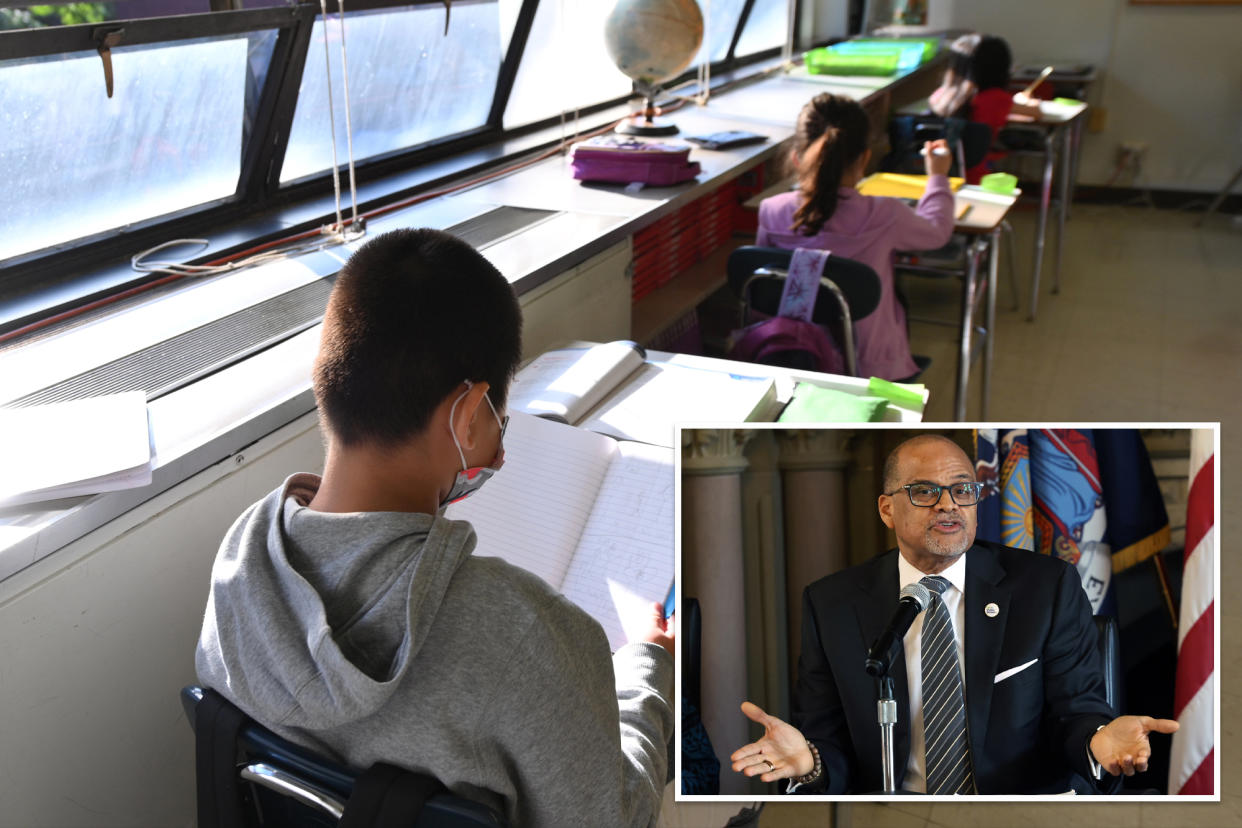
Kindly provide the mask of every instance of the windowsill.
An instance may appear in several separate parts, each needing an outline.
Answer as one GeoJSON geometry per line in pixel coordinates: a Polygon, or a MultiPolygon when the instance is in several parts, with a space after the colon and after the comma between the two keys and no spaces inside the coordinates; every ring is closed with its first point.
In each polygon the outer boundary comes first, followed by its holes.
{"type": "MultiPolygon", "coordinates": [[[[776,154],[792,133],[792,124],[753,113],[786,113],[790,109],[772,106],[771,96],[788,97],[790,83],[804,90],[807,85],[774,76],[721,97],[729,106],[685,107],[673,115],[684,136],[739,128],[769,135],[768,143],[724,151],[693,150],[703,169],[698,179],[677,186],[626,193],[619,187],[585,185],[571,178],[568,158],[558,155],[491,182],[385,215],[369,222],[367,239],[397,227],[448,227],[498,206],[531,207],[556,211],[553,216],[481,250],[510,280],[519,295],[532,290],[776,154]]],[[[152,483],[142,488],[0,510],[0,581],[30,565],[314,409],[309,374],[321,327],[317,324],[280,343],[149,402],[155,466],[152,483]]],[[[178,283],[178,288],[131,303],[104,317],[8,350],[0,403],[107,361],[117,351],[132,352],[217,315],[335,273],[350,251],[338,248],[225,276],[178,283]]],[[[385,179],[397,191],[449,175],[449,162],[385,179]]],[[[322,200],[282,212],[281,222],[289,226],[322,218],[322,200]]],[[[477,169],[482,158],[499,156],[503,148],[492,148],[455,159],[457,170],[477,169]]],[[[544,133],[505,143],[505,152],[528,150],[548,138],[544,133]]],[[[379,197],[381,181],[360,190],[360,202],[379,197]]],[[[616,113],[600,113],[599,122],[609,122],[616,113]]]]}

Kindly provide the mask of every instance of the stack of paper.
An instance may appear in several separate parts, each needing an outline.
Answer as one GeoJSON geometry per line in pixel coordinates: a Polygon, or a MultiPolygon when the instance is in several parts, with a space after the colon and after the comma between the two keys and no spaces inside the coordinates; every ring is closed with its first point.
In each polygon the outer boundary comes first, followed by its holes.
{"type": "Polygon", "coordinates": [[[12,505],[137,487],[151,483],[152,454],[145,393],[139,391],[23,408],[0,408],[0,505],[12,505]]]}

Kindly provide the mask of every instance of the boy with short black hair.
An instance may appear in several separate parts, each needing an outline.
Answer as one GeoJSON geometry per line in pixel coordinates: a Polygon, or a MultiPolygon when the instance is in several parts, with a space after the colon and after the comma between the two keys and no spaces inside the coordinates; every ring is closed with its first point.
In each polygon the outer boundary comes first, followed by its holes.
{"type": "Polygon", "coordinates": [[[360,769],[382,760],[434,776],[454,792],[492,806],[516,825],[648,825],[657,822],[672,732],[673,639],[655,607],[644,641],[628,644],[611,657],[602,627],[540,579],[497,558],[473,557],[474,529],[438,515],[443,506],[476,490],[502,465],[507,387],[520,358],[521,317],[518,302],[505,278],[465,242],[435,230],[402,230],[376,238],[359,250],[343,268],[329,302],[313,379],[328,445],[324,476],[297,474],[238,518],[220,547],[196,660],[200,679],[270,729],[360,769]]]}

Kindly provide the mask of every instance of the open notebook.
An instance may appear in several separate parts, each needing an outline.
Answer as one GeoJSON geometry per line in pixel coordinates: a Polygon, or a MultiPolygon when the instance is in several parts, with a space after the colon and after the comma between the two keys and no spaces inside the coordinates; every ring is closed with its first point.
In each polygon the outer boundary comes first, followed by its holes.
{"type": "Polygon", "coordinates": [[[478,536],[477,555],[500,557],[537,575],[600,621],[614,650],[648,628],[650,603],[666,600],[674,574],[674,489],[673,452],[667,448],[616,440],[577,428],[514,412],[505,436],[505,465],[477,494],[448,508],[447,517],[470,521],[478,536]]]}
{"type": "Polygon", "coordinates": [[[509,393],[509,411],[521,411],[623,439],[670,447],[674,446],[676,423],[685,421],[735,423],[767,418],[777,406],[775,382],[770,377],[752,377],[690,366],[646,361],[644,349],[632,342],[621,341],[586,347],[568,348],[545,352],[517,374],[509,393]]]}

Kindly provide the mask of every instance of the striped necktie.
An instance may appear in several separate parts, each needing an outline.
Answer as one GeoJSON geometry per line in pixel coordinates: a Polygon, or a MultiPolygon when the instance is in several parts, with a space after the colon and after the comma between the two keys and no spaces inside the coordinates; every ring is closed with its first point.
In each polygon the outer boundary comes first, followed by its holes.
{"type": "Polygon", "coordinates": [[[937,576],[926,576],[920,582],[933,593],[930,607],[926,610],[921,637],[922,697],[925,739],[925,767],[928,794],[972,794],[976,792],[967,740],[964,697],[955,637],[948,613],[941,596],[951,585],[947,579],[937,576]]]}

